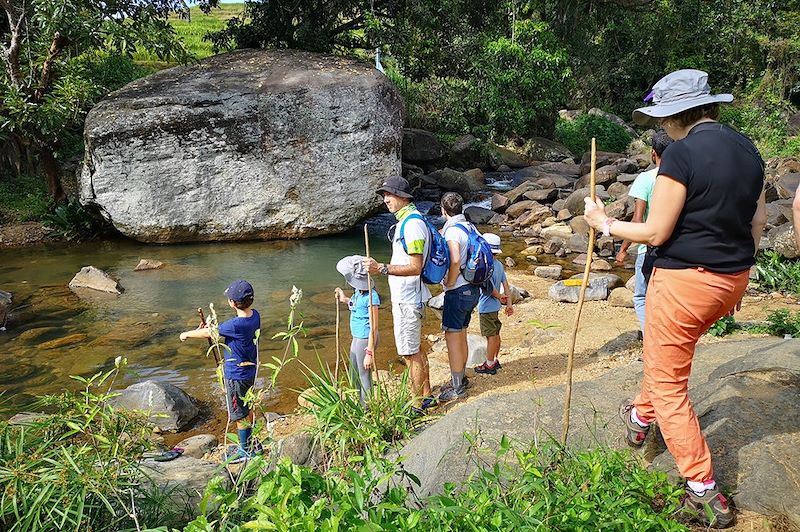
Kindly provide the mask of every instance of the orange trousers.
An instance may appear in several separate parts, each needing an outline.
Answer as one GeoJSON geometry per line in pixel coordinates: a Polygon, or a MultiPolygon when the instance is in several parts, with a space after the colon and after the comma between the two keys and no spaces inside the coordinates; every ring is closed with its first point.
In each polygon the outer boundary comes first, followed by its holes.
{"type": "Polygon", "coordinates": [[[715,273],[701,268],[685,269],[654,269],[647,290],[645,304],[644,361],[644,375],[641,392],[634,401],[637,415],[642,421],[657,422],[668,449],[675,459],[681,475],[690,481],[707,481],[713,478],[711,454],[700,428],[698,419],[687,394],[692,362],[697,341],[715,321],[730,311],[740,300],[748,284],[748,270],[732,274],[715,273]]]}

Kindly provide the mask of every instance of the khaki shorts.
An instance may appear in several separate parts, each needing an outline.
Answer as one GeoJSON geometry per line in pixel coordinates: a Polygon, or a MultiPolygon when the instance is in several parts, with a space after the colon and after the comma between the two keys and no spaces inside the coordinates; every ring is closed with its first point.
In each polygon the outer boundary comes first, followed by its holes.
{"type": "Polygon", "coordinates": [[[421,332],[422,326],[423,308],[413,303],[393,303],[392,308],[395,341],[397,353],[402,356],[414,355],[420,351],[421,332]]]}
{"type": "Polygon", "coordinates": [[[482,313],[479,314],[479,318],[481,335],[485,337],[499,336],[502,325],[502,323],[499,318],[499,312],[482,313]]]}

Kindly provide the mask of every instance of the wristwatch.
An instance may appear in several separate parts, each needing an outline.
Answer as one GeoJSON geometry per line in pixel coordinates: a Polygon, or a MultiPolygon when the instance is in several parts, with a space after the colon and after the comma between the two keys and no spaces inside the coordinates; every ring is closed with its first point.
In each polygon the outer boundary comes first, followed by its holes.
{"type": "Polygon", "coordinates": [[[384,275],[388,275],[389,273],[389,268],[387,264],[383,264],[381,268],[380,269],[380,273],[384,275]]]}

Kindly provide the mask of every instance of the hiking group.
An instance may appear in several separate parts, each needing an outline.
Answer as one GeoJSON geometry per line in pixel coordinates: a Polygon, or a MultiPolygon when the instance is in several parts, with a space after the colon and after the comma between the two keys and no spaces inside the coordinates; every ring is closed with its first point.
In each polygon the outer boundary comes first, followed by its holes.
{"type": "MultiPolygon", "coordinates": [[[[639,395],[619,406],[627,442],[634,447],[642,447],[652,427],[656,424],[686,483],[685,506],[708,525],[721,528],[732,525],[735,518],[715,481],[711,454],[686,391],[697,341],[717,319],[739,308],[766,220],[763,159],[749,139],[719,122],[719,104],[733,101],[732,94],[712,95],[705,72],[684,68],[659,79],[644,101],[652,103],[633,112],[636,124],[662,127],[653,136],[651,154],[655,168],[638,176],[629,193],[635,200],[634,221],[626,222],[607,216],[602,202],[586,198],[585,219],[594,229],[624,241],[616,258],[623,262],[632,243],[638,243],[634,303],[643,338],[644,375],[639,395]]],[[[513,314],[510,289],[502,264],[492,256],[501,252],[500,237],[481,233],[463,216],[463,197],[450,191],[440,199],[445,225],[439,233],[414,206],[410,185],[402,176],[389,177],[377,191],[397,222],[390,237],[392,248],[390,263],[380,263],[370,257],[351,256],[341,260],[336,267],[354,291],[349,297],[337,287],[336,298],[351,310],[351,376],[365,401],[372,385],[370,372],[374,367],[379,297],[370,280],[371,273],[388,277],[396,351],[408,368],[417,413],[439,403],[463,398],[469,385],[465,372],[468,356],[466,329],[476,306],[479,312],[481,334],[487,338],[487,361],[474,368],[476,373],[495,374],[500,368],[500,310],[513,314]],[[436,398],[432,395],[427,358],[420,348],[423,313],[431,294],[428,285],[438,285],[444,289],[442,320],[451,376],[436,398]]],[[[238,280],[225,292],[237,316],[219,326],[230,351],[224,365],[229,414],[239,427],[240,446],[237,457],[251,454],[249,412],[243,398],[253,383],[257,353],[253,340],[260,325],[258,313],[252,309],[252,286],[238,280]]],[[[208,337],[208,328],[182,333],[180,337],[208,337]]]]}

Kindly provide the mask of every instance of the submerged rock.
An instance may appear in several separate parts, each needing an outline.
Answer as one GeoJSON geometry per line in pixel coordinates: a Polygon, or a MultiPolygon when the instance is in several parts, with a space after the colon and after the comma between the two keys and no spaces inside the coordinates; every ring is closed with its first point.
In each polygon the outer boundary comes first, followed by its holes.
{"type": "Polygon", "coordinates": [[[0,290],[0,331],[4,330],[7,322],[13,297],[11,293],[0,290]]]}
{"type": "Polygon", "coordinates": [[[149,259],[141,259],[137,265],[134,269],[134,271],[143,271],[163,268],[164,263],[160,261],[149,259]]]}
{"type": "Polygon", "coordinates": [[[85,266],[73,278],[68,285],[70,289],[78,289],[82,288],[111,293],[116,294],[122,293],[123,289],[116,280],[112,278],[105,272],[93,266],[85,266]]]}
{"type": "Polygon", "coordinates": [[[166,69],[136,81],[115,92],[90,110],[85,123],[86,159],[80,182],[81,201],[98,205],[116,228],[129,237],[146,242],[202,241],[309,237],[347,230],[379,204],[374,191],[388,175],[400,175],[403,102],[394,84],[371,66],[354,60],[294,50],[242,50],[210,57],[193,64],[166,69]]]}
{"type": "Polygon", "coordinates": [[[133,410],[140,410],[149,413],[151,422],[163,431],[171,431],[180,430],[189,424],[200,412],[192,398],[182,390],[172,384],[148,380],[131,386],[121,391],[120,395],[112,399],[112,403],[117,407],[133,410]]]}

